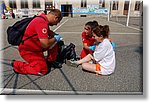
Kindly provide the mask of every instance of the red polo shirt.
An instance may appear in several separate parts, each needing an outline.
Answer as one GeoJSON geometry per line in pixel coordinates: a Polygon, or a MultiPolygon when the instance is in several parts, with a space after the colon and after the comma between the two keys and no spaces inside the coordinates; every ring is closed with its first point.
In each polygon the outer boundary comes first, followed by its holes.
{"type": "MultiPolygon", "coordinates": [[[[87,35],[86,36],[86,32],[82,32],[82,40],[83,44],[86,43],[88,47],[89,46],[92,46],[94,44],[95,40],[95,39],[87,35]]],[[[80,55],[81,57],[82,58],[89,54],[92,54],[94,52],[92,50],[88,50],[83,48],[80,55]]]]}
{"type": "Polygon", "coordinates": [[[42,39],[40,38],[45,39],[43,38],[47,39],[48,37],[48,33],[49,35],[51,31],[50,30],[48,24],[48,20],[45,14],[44,14],[39,15],[43,17],[46,19],[40,18],[42,17],[37,17],[32,20],[27,27],[25,31],[25,33],[23,37],[23,40],[35,34],[37,34],[37,36],[35,36],[25,41],[24,44],[20,44],[19,49],[19,51],[30,51],[39,52],[44,51],[42,47],[39,39],[42,39]]]}

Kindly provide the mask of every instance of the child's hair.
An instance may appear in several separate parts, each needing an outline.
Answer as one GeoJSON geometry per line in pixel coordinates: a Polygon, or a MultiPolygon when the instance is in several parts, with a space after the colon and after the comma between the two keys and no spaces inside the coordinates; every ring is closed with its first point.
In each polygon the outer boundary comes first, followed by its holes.
{"type": "Polygon", "coordinates": [[[109,32],[110,30],[108,25],[104,25],[103,28],[104,32],[105,30],[108,35],[109,35],[109,32]]]}
{"type": "Polygon", "coordinates": [[[109,30],[109,26],[107,25],[101,26],[103,25],[100,25],[96,27],[93,29],[94,34],[96,34],[99,38],[101,35],[105,38],[108,38],[109,30]]]}
{"type": "Polygon", "coordinates": [[[99,38],[101,36],[100,31],[101,33],[101,26],[97,26],[92,30],[94,34],[96,34],[99,38]]]}
{"type": "Polygon", "coordinates": [[[98,22],[94,20],[95,21],[90,21],[85,24],[85,26],[89,26],[91,29],[92,31],[97,25],[98,27],[98,22]]]}

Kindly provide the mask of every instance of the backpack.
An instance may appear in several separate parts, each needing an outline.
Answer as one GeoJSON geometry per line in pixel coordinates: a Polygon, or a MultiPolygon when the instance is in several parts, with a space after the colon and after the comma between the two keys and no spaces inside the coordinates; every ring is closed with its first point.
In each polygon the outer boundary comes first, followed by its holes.
{"type": "Polygon", "coordinates": [[[66,59],[67,60],[72,60],[70,59],[75,60],[76,60],[77,57],[76,56],[75,45],[72,43],[71,43],[68,45],[63,45],[64,43],[63,44],[59,44],[59,49],[60,49],[58,53],[56,61],[60,63],[64,63],[66,59]],[[60,47],[60,45],[61,45],[61,46],[60,47]]]}
{"type": "Polygon", "coordinates": [[[8,27],[7,32],[7,39],[9,44],[17,46],[20,45],[21,42],[23,45],[24,41],[25,41],[37,35],[38,34],[35,34],[31,36],[30,36],[27,38],[23,40],[22,39],[24,35],[26,29],[29,23],[36,17],[40,17],[44,19],[46,19],[44,17],[40,16],[36,16],[32,17],[26,18],[16,22],[14,25],[8,27]]]}

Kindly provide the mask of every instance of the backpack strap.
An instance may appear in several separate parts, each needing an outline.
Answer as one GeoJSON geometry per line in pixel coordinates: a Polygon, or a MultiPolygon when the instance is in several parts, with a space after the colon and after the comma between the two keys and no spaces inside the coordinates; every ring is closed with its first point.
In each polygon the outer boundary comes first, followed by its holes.
{"type": "Polygon", "coordinates": [[[36,16],[34,17],[39,17],[44,19],[46,22],[46,19],[42,16],[36,16]]]}
{"type": "MultiPolygon", "coordinates": [[[[38,34],[32,34],[34,35],[30,36],[23,40],[22,41],[21,43],[24,44],[25,41],[37,35],[38,34]]],[[[34,18],[38,17],[43,18],[46,22],[46,19],[42,16],[35,16],[34,18]]]]}
{"type": "Polygon", "coordinates": [[[22,39],[22,43],[23,45],[25,41],[37,35],[38,34],[33,34],[35,35],[30,36],[23,40],[22,39]]]}

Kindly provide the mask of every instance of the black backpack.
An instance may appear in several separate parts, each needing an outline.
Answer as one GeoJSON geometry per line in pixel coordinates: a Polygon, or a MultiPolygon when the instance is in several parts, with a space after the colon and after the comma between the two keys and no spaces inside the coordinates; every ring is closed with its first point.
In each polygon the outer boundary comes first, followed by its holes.
{"type": "Polygon", "coordinates": [[[64,45],[64,42],[63,44],[59,44],[59,49],[60,49],[57,56],[57,60],[56,61],[60,63],[64,63],[66,59],[67,60],[72,60],[70,59],[74,60],[78,60],[77,59],[75,48],[75,45],[72,43],[71,43],[68,45],[64,45]],[[61,46],[60,47],[60,45],[61,45],[61,46]]]}
{"type": "Polygon", "coordinates": [[[25,40],[27,40],[37,35],[38,34],[35,34],[23,40],[22,39],[25,32],[26,28],[31,21],[36,17],[40,17],[44,19],[46,19],[44,17],[40,16],[36,16],[32,17],[26,18],[16,22],[14,25],[8,27],[7,32],[7,39],[9,44],[17,46],[20,45],[21,42],[23,44],[25,40]]]}

